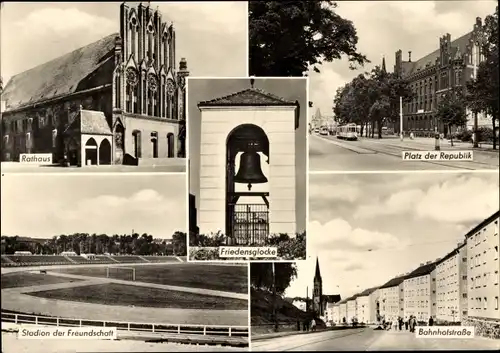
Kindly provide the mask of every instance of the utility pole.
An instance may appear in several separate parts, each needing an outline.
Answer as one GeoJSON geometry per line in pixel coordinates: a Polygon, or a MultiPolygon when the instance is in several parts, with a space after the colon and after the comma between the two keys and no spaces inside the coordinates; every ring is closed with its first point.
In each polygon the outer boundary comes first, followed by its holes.
{"type": "Polygon", "coordinates": [[[399,100],[400,110],[400,140],[403,141],[403,107],[402,96],[400,96],[400,102],[399,100]]]}
{"type": "Polygon", "coordinates": [[[273,283],[273,315],[274,331],[277,332],[278,330],[278,323],[276,309],[276,281],[275,268],[275,264],[276,263],[272,262],[273,283]]]}

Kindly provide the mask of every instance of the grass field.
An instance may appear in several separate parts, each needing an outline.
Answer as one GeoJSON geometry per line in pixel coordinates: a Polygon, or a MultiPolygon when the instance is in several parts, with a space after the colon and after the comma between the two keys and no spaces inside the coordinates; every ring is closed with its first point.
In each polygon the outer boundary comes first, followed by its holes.
{"type": "Polygon", "coordinates": [[[46,274],[25,272],[13,272],[15,273],[6,274],[2,275],[0,283],[2,289],[35,286],[37,285],[54,284],[60,283],[77,282],[81,280],[77,279],[73,279],[51,276],[46,274]]]}
{"type": "Polygon", "coordinates": [[[118,305],[165,308],[197,309],[244,310],[248,310],[248,302],[244,300],[220,297],[183,292],[141,287],[110,283],[105,284],[93,285],[29,293],[29,294],[38,297],[53,299],[74,301],[110,305],[118,305]]]}
{"type": "MultiPolygon", "coordinates": [[[[247,267],[243,266],[227,266],[204,264],[186,263],[171,265],[137,266],[129,265],[136,269],[136,281],[161,284],[216,290],[240,293],[248,293],[248,274],[247,267]]],[[[76,268],[53,270],[65,273],[89,276],[94,277],[106,277],[106,267],[81,268],[76,268]]],[[[131,280],[131,270],[121,270],[119,271],[111,270],[112,278],[127,280],[131,280]]]]}

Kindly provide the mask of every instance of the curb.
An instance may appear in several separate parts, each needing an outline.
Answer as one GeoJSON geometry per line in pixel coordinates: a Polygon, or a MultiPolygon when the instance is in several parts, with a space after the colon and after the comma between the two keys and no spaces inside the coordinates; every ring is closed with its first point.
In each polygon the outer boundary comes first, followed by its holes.
{"type": "Polygon", "coordinates": [[[370,328],[367,326],[363,326],[365,327],[348,327],[336,329],[326,329],[314,331],[298,332],[299,331],[282,332],[282,334],[278,333],[265,335],[255,336],[251,337],[252,342],[255,341],[259,341],[263,340],[289,336],[295,335],[299,336],[300,335],[305,335],[309,334],[326,332],[331,331],[344,331],[352,329],[366,328],[370,328]]]}

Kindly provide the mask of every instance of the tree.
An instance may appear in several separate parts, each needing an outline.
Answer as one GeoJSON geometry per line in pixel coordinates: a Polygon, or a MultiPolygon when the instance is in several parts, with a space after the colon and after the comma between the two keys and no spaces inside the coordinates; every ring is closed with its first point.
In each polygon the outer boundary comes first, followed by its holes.
{"type": "Polygon", "coordinates": [[[173,234],[172,239],[173,251],[175,255],[180,256],[186,256],[187,254],[187,235],[186,233],[177,231],[173,234]]]}
{"type": "Polygon", "coordinates": [[[335,11],[336,3],[332,1],[249,1],[249,28],[250,74],[257,76],[301,76],[306,74],[310,68],[319,73],[319,66],[324,62],[330,62],[343,56],[347,56],[352,68],[370,62],[365,56],[357,52],[358,35],[352,22],[339,16],[335,11]]]}
{"type": "MultiPolygon", "coordinates": [[[[250,264],[250,269],[251,285],[255,288],[271,292],[273,288],[273,284],[272,263],[256,262],[250,264]]],[[[297,275],[297,271],[295,263],[275,263],[276,294],[282,295],[289,286],[291,282],[297,275]]]]}
{"type": "Polygon", "coordinates": [[[476,78],[468,82],[467,87],[466,101],[472,112],[476,114],[481,112],[491,116],[492,120],[493,134],[493,149],[496,149],[497,143],[497,136],[496,138],[497,128],[496,123],[500,117],[499,110],[499,86],[498,35],[498,5],[494,14],[486,17],[483,25],[484,40],[481,46],[481,50],[485,60],[479,64],[476,78]]]}
{"type": "MultiPolygon", "coordinates": [[[[467,121],[465,104],[461,93],[456,90],[452,90],[445,94],[441,98],[438,103],[436,114],[437,119],[443,123],[444,125],[448,126],[448,131],[451,131],[452,126],[457,126],[456,127],[465,125],[467,121]]],[[[450,134],[451,139],[450,142],[453,147],[453,134],[450,134]]]]}

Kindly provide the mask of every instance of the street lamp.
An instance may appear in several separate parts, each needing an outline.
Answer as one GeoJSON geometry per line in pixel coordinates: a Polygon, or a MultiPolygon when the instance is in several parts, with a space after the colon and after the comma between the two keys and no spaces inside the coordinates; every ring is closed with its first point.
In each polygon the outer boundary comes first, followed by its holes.
{"type": "Polygon", "coordinates": [[[400,140],[403,141],[403,103],[402,96],[398,97],[400,98],[399,102],[400,106],[400,140]]]}
{"type": "Polygon", "coordinates": [[[276,263],[272,262],[273,286],[273,301],[272,312],[274,327],[274,331],[277,332],[278,330],[278,325],[276,309],[276,281],[275,268],[275,264],[276,263]]]}

